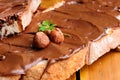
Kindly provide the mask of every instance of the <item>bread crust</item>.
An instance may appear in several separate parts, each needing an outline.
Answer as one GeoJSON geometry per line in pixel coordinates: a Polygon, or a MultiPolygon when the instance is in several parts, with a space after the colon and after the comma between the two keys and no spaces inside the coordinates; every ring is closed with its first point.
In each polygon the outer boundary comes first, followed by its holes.
{"type": "Polygon", "coordinates": [[[40,62],[39,63],[28,70],[25,75],[22,76],[21,80],[40,80],[41,75],[42,77],[42,73],[43,73],[45,68],[46,68],[48,61],[46,60],[44,60],[40,62]]]}
{"type": "Polygon", "coordinates": [[[44,74],[41,79],[42,80],[66,80],[68,78],[75,72],[81,68],[85,65],[85,57],[88,49],[87,48],[86,46],[85,48],[74,54],[74,55],[67,59],[62,61],[59,61],[51,65],[44,74]]]}

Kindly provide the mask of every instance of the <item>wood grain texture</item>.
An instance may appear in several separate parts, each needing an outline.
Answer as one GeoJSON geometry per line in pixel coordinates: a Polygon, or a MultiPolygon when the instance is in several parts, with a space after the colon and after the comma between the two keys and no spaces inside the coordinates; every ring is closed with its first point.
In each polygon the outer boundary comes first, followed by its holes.
{"type": "Polygon", "coordinates": [[[80,73],[81,79],[82,80],[120,80],[120,52],[111,52],[107,53],[107,54],[103,56],[94,63],[92,65],[88,66],[84,66],[81,70],[81,75],[80,73]]]}

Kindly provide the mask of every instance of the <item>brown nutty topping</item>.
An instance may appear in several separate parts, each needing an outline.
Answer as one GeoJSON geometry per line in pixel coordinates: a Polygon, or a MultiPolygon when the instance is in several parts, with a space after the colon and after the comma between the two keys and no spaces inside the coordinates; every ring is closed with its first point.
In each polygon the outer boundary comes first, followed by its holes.
{"type": "Polygon", "coordinates": [[[56,43],[62,43],[64,40],[64,36],[62,32],[59,28],[55,28],[54,30],[50,32],[49,36],[51,40],[52,41],[56,43]]]}
{"type": "Polygon", "coordinates": [[[43,48],[44,48],[48,46],[50,42],[50,41],[48,37],[45,33],[41,32],[37,32],[33,40],[33,46],[36,48],[40,48],[38,49],[43,48]]]}

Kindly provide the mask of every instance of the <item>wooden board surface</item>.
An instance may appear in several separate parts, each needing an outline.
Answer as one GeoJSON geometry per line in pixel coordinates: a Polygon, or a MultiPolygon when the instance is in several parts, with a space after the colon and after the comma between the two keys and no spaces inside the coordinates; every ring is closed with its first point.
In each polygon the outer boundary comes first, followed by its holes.
{"type": "Polygon", "coordinates": [[[81,80],[120,80],[120,52],[109,52],[111,53],[107,53],[107,54],[103,56],[94,63],[92,65],[83,67],[80,72],[81,80]]]}
{"type": "MultiPolygon", "coordinates": [[[[120,80],[120,52],[114,52],[112,51],[106,54],[100,58],[95,62],[91,65],[87,66],[89,65],[85,65],[80,71],[80,80],[120,80]]],[[[76,80],[76,76],[75,74],[71,76],[68,80],[76,80]]]]}

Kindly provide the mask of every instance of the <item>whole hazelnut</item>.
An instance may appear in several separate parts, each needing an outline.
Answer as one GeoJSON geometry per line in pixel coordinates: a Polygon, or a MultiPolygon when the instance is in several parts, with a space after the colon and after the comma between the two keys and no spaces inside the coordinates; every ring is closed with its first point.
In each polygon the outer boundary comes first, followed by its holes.
{"type": "Polygon", "coordinates": [[[50,32],[49,36],[51,40],[52,41],[56,43],[60,43],[64,41],[64,36],[62,32],[59,28],[55,28],[54,30],[50,32]]]}
{"type": "Polygon", "coordinates": [[[40,48],[38,49],[43,48],[44,48],[48,46],[50,42],[49,38],[48,37],[45,33],[41,32],[37,32],[35,36],[34,37],[33,42],[33,46],[36,48],[40,48]]]}

